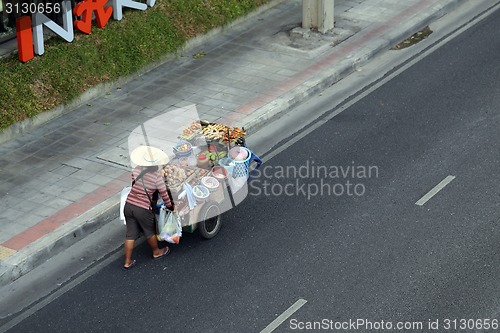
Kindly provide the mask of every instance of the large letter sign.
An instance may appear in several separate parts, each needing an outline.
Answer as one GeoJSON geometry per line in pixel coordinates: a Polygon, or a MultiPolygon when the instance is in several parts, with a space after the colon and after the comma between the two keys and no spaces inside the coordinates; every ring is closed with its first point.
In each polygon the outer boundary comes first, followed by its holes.
{"type": "Polygon", "coordinates": [[[113,10],[114,8],[113,16],[115,20],[121,20],[122,18],[122,7],[132,8],[135,9],[142,10],[146,10],[148,6],[153,7],[156,1],[157,0],[147,0],[147,4],[145,4],[131,0],[111,0],[112,2],[113,10]]]}
{"type": "Polygon", "coordinates": [[[108,0],[86,0],[78,3],[75,7],[73,11],[76,16],[82,16],[82,20],[75,21],[75,27],[81,31],[87,34],[91,34],[92,14],[94,12],[96,18],[97,24],[100,29],[104,28],[112,14],[113,10],[111,7],[104,7],[108,0]]]}
{"type": "Polygon", "coordinates": [[[71,4],[69,0],[63,2],[63,29],[53,21],[43,14],[39,13],[34,14],[33,34],[34,44],[34,53],[41,56],[44,52],[43,25],[52,30],[56,34],[64,39],[68,42],[72,42],[74,38],[73,26],[73,22],[71,12],[71,4]]]}
{"type": "Polygon", "coordinates": [[[16,20],[16,35],[18,46],[18,57],[21,62],[26,62],[34,57],[33,42],[32,32],[31,19],[29,16],[24,16],[16,20]]]}
{"type": "Polygon", "coordinates": [[[92,25],[92,15],[95,15],[97,26],[102,30],[113,14],[115,20],[122,20],[122,7],[126,7],[141,10],[146,10],[148,6],[153,7],[156,0],[147,0],[147,4],[136,2],[132,0],[111,0],[111,6],[106,6],[108,0],[83,0],[77,3],[72,11],[70,0],[64,0],[62,4],[63,28],[43,14],[38,12],[32,13],[32,16],[22,16],[16,20],[16,34],[18,46],[18,57],[21,62],[26,62],[34,58],[34,54],[41,55],[44,53],[44,49],[43,26],[47,27],[60,37],[68,42],[72,42],[74,38],[73,26],[80,31],[86,34],[90,34],[92,25]],[[82,19],[73,21],[73,15],[80,17],[82,19]]]}

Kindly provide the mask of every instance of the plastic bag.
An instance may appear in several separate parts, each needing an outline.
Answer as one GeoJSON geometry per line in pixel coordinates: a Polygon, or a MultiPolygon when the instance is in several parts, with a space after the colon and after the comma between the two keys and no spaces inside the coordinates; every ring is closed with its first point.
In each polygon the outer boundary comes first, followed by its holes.
{"type": "Polygon", "coordinates": [[[183,188],[186,193],[186,194],[188,201],[189,209],[192,210],[197,206],[196,199],[193,193],[193,188],[188,183],[184,183],[183,186],[183,188]]]}
{"type": "Polygon", "coordinates": [[[132,188],[132,187],[129,186],[122,189],[120,197],[120,220],[123,220],[123,223],[126,224],[124,213],[124,207],[128,196],[132,188]]]}
{"type": "Polygon", "coordinates": [[[159,233],[158,238],[160,240],[164,240],[170,243],[179,244],[180,240],[180,237],[182,237],[182,229],[179,216],[177,212],[172,212],[168,210],[165,206],[160,207],[160,212],[158,220],[159,233]]]}

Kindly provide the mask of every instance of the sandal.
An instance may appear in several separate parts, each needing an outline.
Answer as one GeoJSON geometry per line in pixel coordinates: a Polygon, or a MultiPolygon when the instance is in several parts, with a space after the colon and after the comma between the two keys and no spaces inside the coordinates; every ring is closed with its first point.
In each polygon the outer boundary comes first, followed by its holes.
{"type": "Polygon", "coordinates": [[[123,266],[122,269],[124,271],[130,270],[131,268],[135,266],[137,261],[136,260],[132,260],[131,264],[128,266],[123,266]]]}
{"type": "Polygon", "coordinates": [[[170,249],[167,245],[167,247],[165,247],[162,255],[158,256],[153,256],[153,259],[156,260],[163,258],[163,257],[168,255],[170,253],[170,249]]]}

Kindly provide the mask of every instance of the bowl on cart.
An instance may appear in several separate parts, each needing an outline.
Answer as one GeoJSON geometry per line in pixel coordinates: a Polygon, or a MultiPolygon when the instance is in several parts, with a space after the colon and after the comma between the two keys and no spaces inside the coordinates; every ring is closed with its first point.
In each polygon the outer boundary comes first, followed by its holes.
{"type": "Polygon", "coordinates": [[[203,202],[209,197],[210,193],[209,189],[206,187],[202,185],[197,185],[193,187],[193,194],[198,202],[203,202]]]}
{"type": "Polygon", "coordinates": [[[219,186],[220,183],[219,182],[215,177],[210,176],[206,176],[201,179],[201,184],[209,189],[210,192],[212,192],[216,191],[219,186]]]}
{"type": "Polygon", "coordinates": [[[228,170],[225,168],[221,166],[214,166],[211,171],[211,175],[219,181],[219,182],[227,178],[229,174],[228,170]]]}
{"type": "Polygon", "coordinates": [[[220,159],[218,164],[228,170],[228,175],[232,175],[233,173],[233,169],[235,164],[232,159],[228,157],[223,157],[225,158],[220,159]]]}
{"type": "Polygon", "coordinates": [[[173,151],[177,158],[187,157],[190,156],[193,150],[192,144],[187,141],[180,141],[173,147],[173,151]]]}
{"type": "Polygon", "coordinates": [[[246,160],[249,156],[249,150],[244,147],[236,146],[232,148],[231,148],[229,152],[229,157],[234,161],[241,161],[246,160]]]}

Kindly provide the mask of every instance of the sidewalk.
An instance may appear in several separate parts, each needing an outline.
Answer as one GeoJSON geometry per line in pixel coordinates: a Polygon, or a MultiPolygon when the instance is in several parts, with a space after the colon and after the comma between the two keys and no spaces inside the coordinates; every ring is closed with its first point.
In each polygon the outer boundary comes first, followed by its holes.
{"type": "Polygon", "coordinates": [[[301,0],[274,1],[275,6],[257,16],[252,16],[232,28],[207,38],[203,44],[189,50],[185,57],[166,63],[120,87],[82,105],[75,110],[39,126],[23,136],[18,136],[0,145],[0,288],[16,279],[49,258],[118,216],[119,191],[130,182],[127,140],[130,131],[144,122],[174,108],[195,104],[202,119],[245,127],[250,134],[262,125],[276,119],[299,103],[346,76],[358,66],[380,52],[388,49],[454,8],[461,0],[335,0],[335,28],[333,34],[322,39],[295,37],[291,40],[288,32],[301,23],[301,0]],[[191,55],[198,53],[202,56],[195,60],[191,55]]]}

